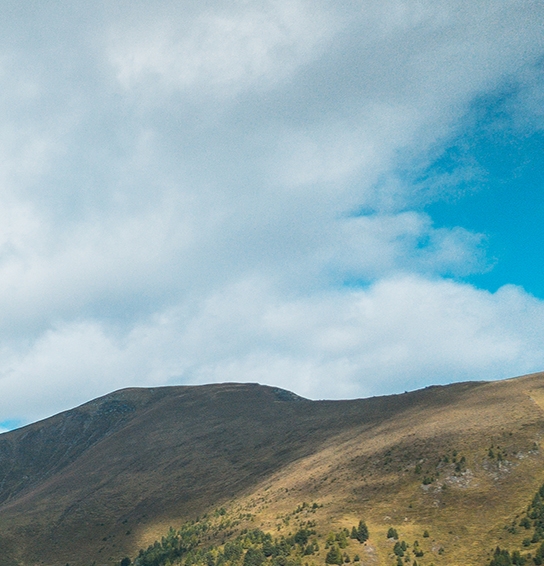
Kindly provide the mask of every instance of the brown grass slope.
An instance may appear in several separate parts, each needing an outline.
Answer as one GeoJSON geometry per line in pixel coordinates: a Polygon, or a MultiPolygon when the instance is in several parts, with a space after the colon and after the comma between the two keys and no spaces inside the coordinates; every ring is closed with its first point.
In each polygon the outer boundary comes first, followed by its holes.
{"type": "Polygon", "coordinates": [[[362,558],[363,564],[394,564],[385,531],[393,525],[411,545],[416,537],[426,551],[419,564],[485,564],[494,545],[520,546],[523,533],[509,533],[504,529],[527,505],[544,479],[543,459],[539,447],[544,429],[544,374],[537,374],[507,381],[457,384],[398,395],[350,401],[306,401],[279,389],[251,384],[238,384],[122,390],[46,420],[0,436],[0,564],[109,564],[162,536],[167,528],[223,505],[232,517],[251,513],[251,525],[276,533],[288,533],[293,510],[303,501],[319,503],[316,530],[324,537],[328,531],[355,524],[363,516],[372,532],[362,558]],[[422,539],[425,528],[432,536],[422,539]]]}

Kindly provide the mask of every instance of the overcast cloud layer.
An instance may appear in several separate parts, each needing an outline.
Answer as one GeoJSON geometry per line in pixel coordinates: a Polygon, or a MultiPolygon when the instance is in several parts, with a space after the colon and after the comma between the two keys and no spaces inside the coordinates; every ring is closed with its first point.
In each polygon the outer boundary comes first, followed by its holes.
{"type": "Polygon", "coordinates": [[[424,171],[454,136],[461,136],[473,103],[514,84],[518,94],[509,106],[518,128],[529,133],[542,126],[543,3],[535,1],[389,0],[335,3],[299,0],[211,2],[71,2],[3,2],[0,42],[0,420],[32,421],[121,387],[247,380],[281,386],[313,399],[366,396],[467,379],[494,379],[544,369],[544,302],[509,284],[494,293],[468,285],[462,278],[494,267],[484,237],[461,226],[437,229],[421,204],[456,195],[465,180],[481,173],[465,162],[447,174],[408,183],[406,171],[424,171]]]}

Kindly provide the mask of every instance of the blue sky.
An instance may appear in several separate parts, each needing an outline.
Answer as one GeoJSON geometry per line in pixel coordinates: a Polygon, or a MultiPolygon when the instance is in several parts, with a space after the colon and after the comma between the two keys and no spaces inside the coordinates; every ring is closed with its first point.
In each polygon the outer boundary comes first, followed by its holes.
{"type": "Polygon", "coordinates": [[[542,4],[535,1],[508,0],[501,2],[370,0],[333,3],[301,0],[210,2],[73,2],[4,2],[0,38],[0,422],[4,428],[42,418],[121,387],[247,381],[278,385],[310,398],[362,397],[469,379],[499,379],[544,369],[544,286],[540,272],[542,254],[544,103],[542,4]]]}
{"type": "MultiPolygon", "coordinates": [[[[470,125],[457,136],[425,173],[430,176],[437,171],[450,171],[468,162],[477,169],[477,174],[467,180],[465,191],[425,206],[437,226],[449,226],[460,225],[486,235],[486,250],[490,264],[489,269],[467,279],[476,285],[494,291],[508,283],[519,285],[540,299],[544,298],[544,281],[541,270],[544,253],[544,197],[544,133],[542,129],[543,104],[539,115],[533,116],[532,129],[525,119],[521,124],[515,112],[519,105],[519,88],[511,86],[506,90],[483,97],[475,102],[470,111],[470,125]]],[[[535,68],[542,72],[542,65],[535,68]]]]}

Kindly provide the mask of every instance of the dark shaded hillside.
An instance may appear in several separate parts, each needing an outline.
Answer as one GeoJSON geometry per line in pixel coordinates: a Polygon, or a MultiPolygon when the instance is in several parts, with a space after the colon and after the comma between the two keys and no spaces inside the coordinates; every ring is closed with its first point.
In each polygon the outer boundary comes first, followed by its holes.
{"type": "Polygon", "coordinates": [[[22,490],[28,490],[53,474],[58,472],[74,461],[94,444],[123,426],[140,410],[149,402],[155,401],[168,392],[161,390],[129,390],[121,392],[117,392],[69,411],[64,412],[46,420],[0,436],[0,503],[4,503],[18,495],[22,490]]]}
{"type": "Polygon", "coordinates": [[[43,421],[0,436],[0,533],[6,544],[15,535],[23,559],[27,556],[61,562],[73,561],[84,547],[91,557],[99,551],[113,553],[130,545],[145,525],[195,515],[250,488],[268,475],[294,461],[318,450],[325,440],[354,427],[371,426],[417,405],[448,403],[451,397],[478,388],[479,384],[461,384],[447,388],[433,388],[410,394],[353,401],[308,401],[282,390],[256,385],[225,384],[196,387],[173,387],[119,391],[43,421]]]}
{"type": "Polygon", "coordinates": [[[356,524],[356,513],[367,513],[374,528],[382,529],[379,517],[389,516],[391,522],[401,512],[415,522],[438,520],[437,510],[445,506],[444,525],[468,513],[473,501],[495,501],[486,490],[500,485],[509,491],[493,504],[504,513],[540,481],[540,457],[530,450],[544,431],[544,381],[540,375],[506,382],[457,384],[398,395],[350,401],[308,401],[280,389],[252,384],[237,384],[121,390],[51,418],[0,436],[0,564],[107,564],[134,553],[175,525],[223,505],[252,511],[261,508],[261,527],[275,529],[274,517],[308,499],[328,501],[321,513],[325,528],[351,513],[350,524],[356,524]],[[489,445],[506,434],[509,450],[523,459],[504,468],[486,460],[489,445]],[[451,488],[431,501],[421,489],[422,474],[429,474],[433,494],[439,473],[451,488]],[[463,449],[467,464],[458,477],[452,466],[436,460],[463,449]],[[411,502],[404,512],[397,509],[400,501],[411,502]]]}

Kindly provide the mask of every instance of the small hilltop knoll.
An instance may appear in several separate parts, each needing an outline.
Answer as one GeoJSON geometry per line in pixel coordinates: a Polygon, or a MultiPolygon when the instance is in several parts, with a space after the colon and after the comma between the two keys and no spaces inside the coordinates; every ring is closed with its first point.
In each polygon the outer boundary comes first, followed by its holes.
{"type": "Polygon", "coordinates": [[[227,384],[121,390],[29,426],[0,435],[0,565],[110,565],[168,566],[179,563],[188,566],[321,566],[328,564],[422,566],[541,564],[544,560],[544,445],[544,373],[495,382],[469,382],[428,388],[404,394],[345,401],[309,401],[282,389],[254,384],[227,384]]]}

